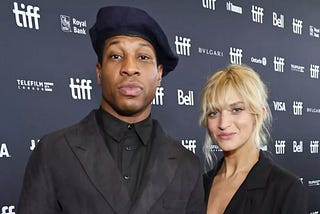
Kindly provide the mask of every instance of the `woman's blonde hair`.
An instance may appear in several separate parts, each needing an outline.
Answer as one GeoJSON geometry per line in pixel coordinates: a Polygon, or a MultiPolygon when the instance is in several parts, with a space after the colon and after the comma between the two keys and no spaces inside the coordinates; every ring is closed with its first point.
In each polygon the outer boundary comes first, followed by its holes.
{"type": "Polygon", "coordinates": [[[208,133],[207,124],[208,116],[213,110],[220,109],[226,104],[225,95],[230,89],[234,89],[242,98],[246,108],[254,117],[254,129],[252,134],[252,138],[258,148],[265,146],[270,136],[269,127],[270,129],[272,118],[271,112],[267,100],[268,97],[267,92],[267,88],[260,78],[260,76],[251,68],[245,65],[229,65],[218,71],[211,76],[205,85],[201,93],[201,107],[200,124],[207,129],[203,149],[208,167],[212,168],[214,165],[212,157],[211,146],[213,144],[212,139],[208,133]]]}

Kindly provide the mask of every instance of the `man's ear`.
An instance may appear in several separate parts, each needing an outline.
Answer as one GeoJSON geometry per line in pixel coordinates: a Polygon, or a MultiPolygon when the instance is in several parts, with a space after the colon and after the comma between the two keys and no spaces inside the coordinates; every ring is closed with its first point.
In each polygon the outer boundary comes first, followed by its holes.
{"type": "Polygon", "coordinates": [[[101,80],[102,72],[102,67],[100,63],[98,62],[96,65],[96,69],[97,81],[99,85],[101,85],[102,79],[101,80]]]}
{"type": "Polygon", "coordinates": [[[158,65],[157,66],[157,71],[158,75],[157,80],[157,86],[159,87],[161,84],[163,70],[163,66],[164,65],[160,64],[158,65]]]}

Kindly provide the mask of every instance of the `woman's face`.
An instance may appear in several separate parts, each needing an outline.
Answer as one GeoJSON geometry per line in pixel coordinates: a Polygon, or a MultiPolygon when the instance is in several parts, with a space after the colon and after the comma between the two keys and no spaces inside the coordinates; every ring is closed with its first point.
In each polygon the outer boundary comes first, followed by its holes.
{"type": "Polygon", "coordinates": [[[254,130],[254,116],[246,108],[243,100],[237,91],[233,89],[229,89],[225,96],[226,104],[222,109],[216,109],[208,115],[207,126],[211,137],[215,142],[224,152],[228,152],[238,150],[244,147],[250,147],[254,148],[255,144],[254,144],[252,135],[254,130]]]}

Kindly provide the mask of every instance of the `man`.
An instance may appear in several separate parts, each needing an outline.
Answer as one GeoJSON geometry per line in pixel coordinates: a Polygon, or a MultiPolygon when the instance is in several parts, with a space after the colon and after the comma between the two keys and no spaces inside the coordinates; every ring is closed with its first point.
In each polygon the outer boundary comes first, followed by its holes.
{"type": "Polygon", "coordinates": [[[43,137],[31,156],[27,166],[23,187],[17,210],[21,214],[54,214],[58,213],[79,214],[98,214],[117,213],[122,214],[167,213],[203,213],[203,199],[202,178],[198,159],[190,152],[183,148],[180,143],[173,140],[162,130],[158,122],[151,119],[151,104],[156,89],[160,84],[162,77],[174,69],[179,59],[171,50],[166,37],[159,25],[145,12],[137,8],[115,6],[102,8],[98,11],[96,23],[90,30],[91,41],[98,57],[98,62],[96,67],[98,82],[102,90],[102,100],[100,109],[93,111],[78,124],[43,137]]]}

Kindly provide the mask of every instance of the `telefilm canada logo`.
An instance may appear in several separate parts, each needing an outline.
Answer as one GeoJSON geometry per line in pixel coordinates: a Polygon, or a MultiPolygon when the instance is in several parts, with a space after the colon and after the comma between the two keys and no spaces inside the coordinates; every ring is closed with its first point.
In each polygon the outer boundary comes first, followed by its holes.
{"type": "Polygon", "coordinates": [[[34,91],[45,92],[52,92],[53,90],[54,83],[46,81],[27,80],[22,79],[17,79],[17,88],[20,90],[34,91]]]}
{"type": "Polygon", "coordinates": [[[71,16],[65,15],[60,15],[61,30],[64,32],[85,35],[87,34],[87,21],[85,20],[81,20],[74,18],[69,17],[71,16]]]}

